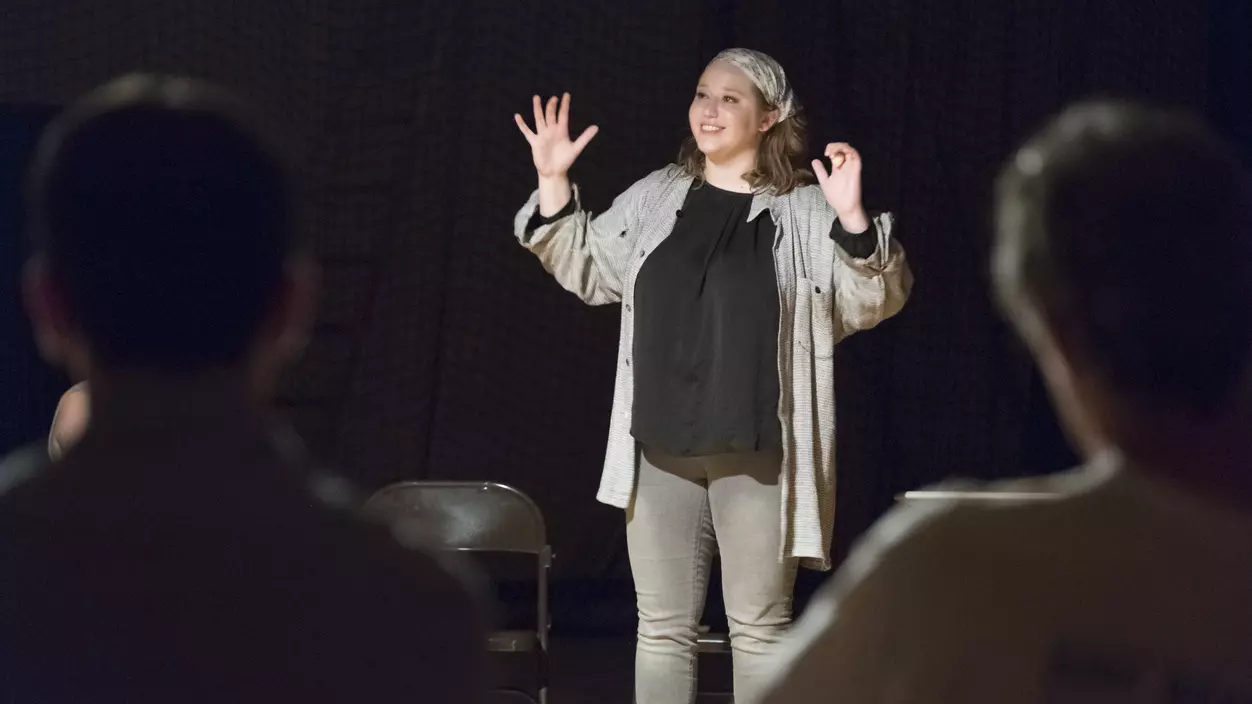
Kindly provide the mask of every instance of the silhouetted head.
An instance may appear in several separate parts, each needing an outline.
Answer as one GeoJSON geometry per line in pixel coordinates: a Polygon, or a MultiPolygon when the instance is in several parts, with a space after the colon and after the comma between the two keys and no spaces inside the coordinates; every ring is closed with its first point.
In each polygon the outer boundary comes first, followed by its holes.
{"type": "Polygon", "coordinates": [[[1181,414],[1195,418],[1214,418],[1248,399],[1249,359],[1252,354],[1252,224],[1246,176],[1231,149],[1194,118],[1179,112],[1120,103],[1090,103],[1070,107],[1031,138],[1006,165],[999,179],[994,273],[998,295],[1038,358],[1058,403],[1071,426],[1102,414],[1181,414]]]}
{"type": "Polygon", "coordinates": [[[121,78],[93,91],[54,121],[41,140],[31,175],[31,213],[35,251],[25,282],[25,297],[43,353],[52,361],[74,367],[77,374],[141,371],[183,373],[225,368],[270,375],[304,339],[313,299],[312,267],[296,239],[289,179],[284,163],[239,102],[221,91],[187,79],[140,75],[121,78]]]}

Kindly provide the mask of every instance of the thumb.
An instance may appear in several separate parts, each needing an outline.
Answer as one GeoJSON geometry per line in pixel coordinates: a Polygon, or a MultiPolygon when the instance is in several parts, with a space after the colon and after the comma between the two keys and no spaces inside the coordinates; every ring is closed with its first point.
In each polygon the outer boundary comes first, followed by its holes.
{"type": "Polygon", "coordinates": [[[595,136],[598,132],[598,126],[593,125],[584,130],[582,133],[573,144],[574,149],[576,154],[580,154],[587,145],[595,136]]]}

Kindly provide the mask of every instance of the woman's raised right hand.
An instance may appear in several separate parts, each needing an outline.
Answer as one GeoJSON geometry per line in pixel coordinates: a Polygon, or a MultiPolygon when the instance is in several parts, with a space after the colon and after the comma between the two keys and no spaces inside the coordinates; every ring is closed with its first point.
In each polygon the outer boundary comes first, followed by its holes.
{"type": "Polygon", "coordinates": [[[571,141],[568,126],[570,95],[566,92],[559,102],[555,96],[549,99],[545,109],[538,94],[533,99],[535,130],[531,130],[520,114],[515,114],[515,122],[531,146],[534,165],[541,179],[564,177],[576,159],[598,131],[598,127],[593,125],[586,128],[576,140],[571,141]]]}

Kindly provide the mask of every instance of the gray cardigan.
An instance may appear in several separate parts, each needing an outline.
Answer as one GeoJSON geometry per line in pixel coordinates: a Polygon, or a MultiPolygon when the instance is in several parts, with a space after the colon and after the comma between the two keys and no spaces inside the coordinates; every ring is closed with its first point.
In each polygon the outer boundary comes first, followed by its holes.
{"type": "MultiPolygon", "coordinates": [[[[835,398],[833,356],[835,344],[852,333],[872,327],[901,310],[913,282],[901,245],[891,237],[893,218],[887,213],[873,219],[878,249],[867,259],[853,259],[829,237],[836,216],[818,186],[811,184],[779,197],[763,192],[754,196],[749,220],[767,209],[777,226],[774,254],[781,308],[778,345],[780,389],[779,410],[783,440],[782,493],[783,541],[779,558],[799,558],[805,567],[829,570],[835,503],[835,398]]],[[[616,379],[608,442],[598,500],[625,509],[633,495],[637,471],[637,444],[631,434],[634,383],[631,355],[633,347],[633,304],[635,279],[644,260],[670,232],[693,179],[673,164],[641,179],[616,198],[608,210],[596,216],[582,209],[578,188],[574,187],[575,212],[534,230],[528,229],[539,205],[536,190],[515,217],[515,237],[536,256],[561,286],[591,305],[623,303],[616,379]]]]}

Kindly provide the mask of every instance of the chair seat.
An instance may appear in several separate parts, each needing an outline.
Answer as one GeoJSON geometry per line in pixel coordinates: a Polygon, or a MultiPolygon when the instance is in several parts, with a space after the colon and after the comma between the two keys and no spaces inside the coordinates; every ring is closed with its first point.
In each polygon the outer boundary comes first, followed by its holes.
{"type": "Polygon", "coordinates": [[[539,649],[538,633],[531,631],[519,630],[517,631],[496,631],[488,634],[488,650],[492,652],[533,652],[539,649]]]}
{"type": "Polygon", "coordinates": [[[488,693],[487,701],[492,704],[499,702],[503,704],[537,704],[538,700],[530,694],[520,691],[503,689],[505,690],[493,690],[488,693]]]}
{"type": "Polygon", "coordinates": [[[728,634],[704,632],[700,634],[697,640],[697,652],[704,653],[722,653],[730,651],[730,643],[728,634]]]}

